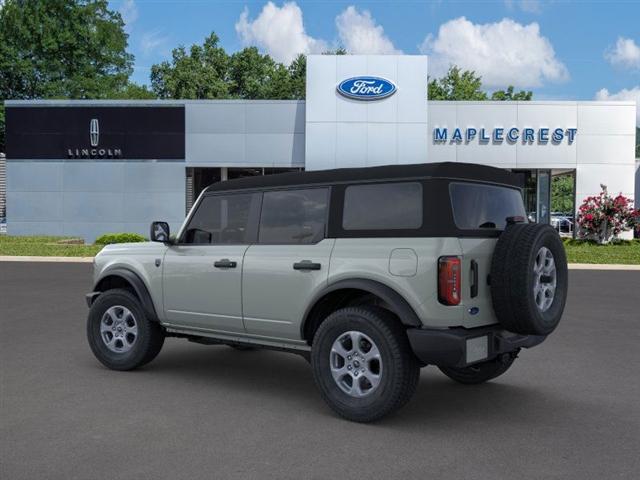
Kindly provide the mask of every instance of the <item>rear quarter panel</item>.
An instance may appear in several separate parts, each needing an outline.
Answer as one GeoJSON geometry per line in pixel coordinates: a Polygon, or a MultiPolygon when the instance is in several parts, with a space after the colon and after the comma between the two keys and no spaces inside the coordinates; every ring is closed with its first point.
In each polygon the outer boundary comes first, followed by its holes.
{"type": "Polygon", "coordinates": [[[358,278],[375,280],[393,289],[407,300],[425,326],[436,327],[461,326],[464,321],[464,307],[451,307],[440,304],[437,297],[437,262],[439,257],[445,255],[462,255],[460,241],[456,238],[337,238],[331,257],[328,282],[330,284],[343,280],[358,278]],[[408,249],[415,251],[417,261],[415,272],[407,268],[405,255],[401,269],[394,269],[390,264],[393,250],[408,249]],[[403,275],[392,274],[392,270],[403,275]]]}

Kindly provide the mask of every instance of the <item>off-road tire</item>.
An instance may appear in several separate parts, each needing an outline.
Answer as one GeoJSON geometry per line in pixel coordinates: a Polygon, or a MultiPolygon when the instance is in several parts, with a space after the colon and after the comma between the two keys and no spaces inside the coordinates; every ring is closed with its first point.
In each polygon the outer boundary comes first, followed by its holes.
{"type": "Polygon", "coordinates": [[[111,369],[123,371],[135,369],[148,363],[156,357],[162,348],[165,338],[162,327],[156,322],[148,319],[138,299],[129,290],[119,289],[112,289],[103,293],[95,300],[90,309],[87,321],[87,335],[89,344],[93,353],[102,364],[111,369]],[[130,350],[123,353],[113,352],[107,347],[101,336],[100,327],[103,316],[108,309],[114,306],[124,306],[132,313],[137,324],[137,337],[130,350]]]}
{"type": "Polygon", "coordinates": [[[517,351],[512,354],[505,354],[495,359],[466,367],[461,368],[445,367],[439,367],[442,373],[451,379],[461,384],[472,385],[484,383],[497,377],[505,373],[511,366],[516,359],[517,351]]]}
{"type": "Polygon", "coordinates": [[[412,351],[404,328],[396,316],[382,308],[370,306],[347,307],[336,311],[323,321],[314,336],[311,354],[311,361],[315,382],[324,400],[338,415],[355,422],[373,422],[397,410],[409,401],[415,391],[419,379],[420,371],[419,364],[412,351]],[[369,396],[354,398],[341,390],[332,376],[330,366],[330,353],[333,343],[344,333],[350,331],[362,332],[373,340],[379,350],[383,367],[379,385],[369,396]]]}
{"type": "Polygon", "coordinates": [[[499,237],[493,254],[490,277],[492,302],[497,319],[505,329],[515,333],[537,335],[549,335],[558,325],[565,306],[568,290],[568,274],[566,254],[561,240],[557,232],[550,225],[529,223],[509,225],[499,237]],[[553,256],[555,267],[555,287],[553,301],[546,311],[541,311],[536,303],[534,291],[534,267],[537,255],[542,247],[548,249],[553,256]]]}

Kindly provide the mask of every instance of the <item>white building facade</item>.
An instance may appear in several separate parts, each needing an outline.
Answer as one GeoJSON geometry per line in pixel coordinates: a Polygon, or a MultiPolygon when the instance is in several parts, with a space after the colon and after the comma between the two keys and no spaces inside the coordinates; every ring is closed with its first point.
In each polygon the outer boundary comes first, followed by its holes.
{"type": "Polygon", "coordinates": [[[7,101],[7,231],[11,234],[49,234],[81,236],[91,242],[99,234],[111,231],[134,231],[147,234],[149,221],[166,219],[176,228],[200,190],[212,182],[245,176],[287,171],[449,161],[484,164],[512,170],[521,176],[528,211],[533,219],[543,222],[551,221],[550,185],[553,175],[570,174],[575,178],[575,204],[579,206],[585,197],[599,193],[601,184],[606,184],[610,192],[636,198],[635,128],[636,106],[634,102],[440,102],[427,100],[428,60],[426,56],[313,55],[308,57],[306,101],[7,101]]]}

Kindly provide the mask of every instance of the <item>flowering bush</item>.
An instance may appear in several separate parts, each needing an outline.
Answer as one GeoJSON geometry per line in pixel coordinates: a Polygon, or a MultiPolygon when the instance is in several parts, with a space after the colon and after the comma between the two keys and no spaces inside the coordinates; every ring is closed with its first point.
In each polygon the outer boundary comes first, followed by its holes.
{"type": "Polygon", "coordinates": [[[632,200],[620,194],[615,197],[609,196],[606,185],[601,185],[602,190],[598,196],[587,197],[579,208],[577,222],[580,228],[579,233],[581,237],[595,240],[599,243],[608,243],[622,232],[630,230],[640,225],[640,210],[634,209],[632,200]]]}

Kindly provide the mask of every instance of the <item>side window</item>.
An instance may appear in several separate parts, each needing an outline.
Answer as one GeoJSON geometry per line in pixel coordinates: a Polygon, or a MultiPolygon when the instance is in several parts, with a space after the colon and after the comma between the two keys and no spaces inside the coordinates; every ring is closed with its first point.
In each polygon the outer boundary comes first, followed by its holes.
{"type": "Polygon", "coordinates": [[[183,243],[192,244],[243,244],[252,242],[247,233],[251,230],[251,222],[255,222],[255,215],[251,212],[256,212],[260,194],[231,194],[229,195],[216,195],[204,197],[197,208],[188,225],[183,236],[183,243]]]}
{"type": "Polygon", "coordinates": [[[505,229],[507,217],[516,216],[526,217],[522,196],[519,190],[512,188],[481,184],[453,182],[449,185],[455,224],[460,229],[505,229]]]}
{"type": "Polygon", "coordinates": [[[346,187],[345,192],[343,215],[343,230],[383,230],[416,229],[422,227],[423,217],[423,203],[422,184],[415,182],[390,183],[354,185],[346,187]]]}
{"type": "Polygon", "coordinates": [[[318,242],[324,237],[328,203],[328,188],[316,188],[312,189],[264,192],[259,234],[259,242],[266,244],[310,244],[318,242]]]}

